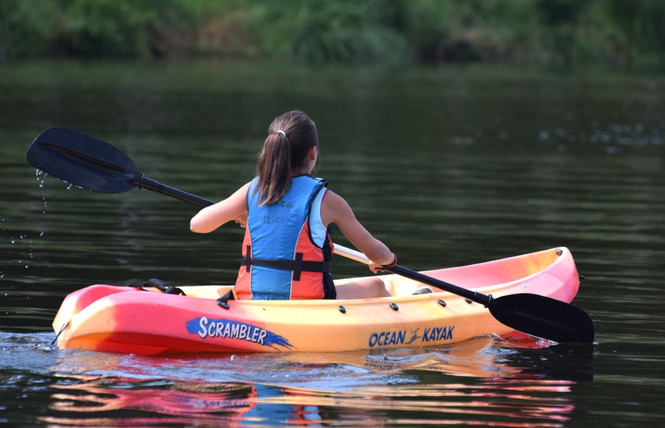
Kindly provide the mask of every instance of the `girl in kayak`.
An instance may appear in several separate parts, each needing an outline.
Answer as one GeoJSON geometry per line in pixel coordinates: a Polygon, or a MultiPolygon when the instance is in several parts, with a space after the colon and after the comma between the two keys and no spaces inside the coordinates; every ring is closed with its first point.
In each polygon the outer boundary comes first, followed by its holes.
{"type": "Polygon", "coordinates": [[[371,260],[369,267],[373,272],[395,265],[397,259],[387,246],[375,238],[359,223],[347,202],[340,196],[326,188],[327,182],[311,175],[319,156],[318,136],[315,123],[303,112],[292,111],[275,118],[269,127],[269,131],[258,160],[256,177],[226,199],[203,209],[191,219],[190,228],[193,232],[208,233],[231,221],[235,221],[245,228],[241,265],[236,283],[235,292],[238,299],[271,300],[335,298],[343,299],[390,296],[381,278],[370,278],[334,287],[331,272],[333,245],[327,227],[334,222],[347,239],[371,260]]]}

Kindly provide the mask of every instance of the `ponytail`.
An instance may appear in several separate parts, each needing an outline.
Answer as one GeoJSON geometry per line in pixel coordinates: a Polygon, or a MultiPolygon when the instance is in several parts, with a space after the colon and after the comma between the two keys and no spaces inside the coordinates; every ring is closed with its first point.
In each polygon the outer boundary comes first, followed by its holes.
{"type": "Polygon", "coordinates": [[[291,151],[290,144],[287,137],[280,133],[273,133],[268,136],[259,157],[257,168],[257,174],[259,178],[259,186],[258,188],[260,205],[270,205],[275,203],[281,199],[286,193],[290,184],[291,172],[291,151]]]}
{"type": "Polygon", "coordinates": [[[318,146],[318,137],[315,124],[305,113],[298,111],[292,111],[275,118],[269,128],[269,134],[265,141],[257,163],[257,175],[259,179],[258,188],[260,205],[272,205],[282,199],[289,189],[293,173],[298,171],[303,165],[311,148],[318,146]]]}

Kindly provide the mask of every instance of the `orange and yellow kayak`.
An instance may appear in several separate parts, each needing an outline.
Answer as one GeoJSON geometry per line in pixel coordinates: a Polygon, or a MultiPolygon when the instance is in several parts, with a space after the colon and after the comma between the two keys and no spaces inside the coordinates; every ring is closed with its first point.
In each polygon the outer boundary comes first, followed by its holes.
{"type": "MultiPolygon", "coordinates": [[[[483,305],[444,291],[415,295],[411,294],[424,284],[393,274],[380,276],[391,290],[392,297],[346,300],[254,301],[229,300],[227,310],[216,303],[233,286],[180,286],[185,295],[168,294],[156,289],[106,285],[93,285],[67,295],[53,322],[59,347],[66,348],[150,355],[176,353],[305,352],[333,352],[388,348],[440,346],[480,336],[510,334],[515,331],[497,321],[483,305]]],[[[426,275],[495,297],[521,293],[537,294],[570,303],[578,292],[579,278],[573,258],[568,248],[560,247],[528,254],[465,266],[424,271],[426,275]]],[[[335,283],[358,280],[350,278],[335,283]]]]}

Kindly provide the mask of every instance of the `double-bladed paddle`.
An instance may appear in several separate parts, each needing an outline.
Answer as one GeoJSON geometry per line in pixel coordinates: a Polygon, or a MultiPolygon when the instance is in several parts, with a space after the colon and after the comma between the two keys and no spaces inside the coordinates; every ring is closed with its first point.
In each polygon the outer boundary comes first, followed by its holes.
{"type": "MultiPolygon", "coordinates": [[[[138,187],[154,191],[203,207],[213,204],[210,200],[164,185],[141,174],[132,160],[123,152],[110,144],[71,129],[60,127],[54,127],[46,130],[34,140],[27,152],[27,161],[33,166],[64,181],[89,190],[104,193],[115,193],[124,192],[138,187]]],[[[585,311],[571,304],[535,294],[514,294],[496,298],[448,283],[395,264],[387,270],[397,274],[469,299],[486,306],[498,321],[516,330],[538,337],[559,342],[593,343],[594,338],[593,321],[585,311]]],[[[363,263],[370,263],[364,254],[335,244],[335,253],[363,263]]]]}

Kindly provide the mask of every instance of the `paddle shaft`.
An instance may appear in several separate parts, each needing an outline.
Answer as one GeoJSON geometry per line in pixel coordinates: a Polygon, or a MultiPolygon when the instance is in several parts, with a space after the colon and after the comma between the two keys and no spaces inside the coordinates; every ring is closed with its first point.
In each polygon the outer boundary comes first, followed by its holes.
{"type": "Polygon", "coordinates": [[[212,201],[184,191],[165,185],[143,175],[141,175],[140,180],[131,180],[130,183],[140,189],[142,188],[164,194],[200,207],[206,207],[214,204],[214,202],[212,201]]]}
{"type": "MultiPolygon", "coordinates": [[[[399,265],[396,265],[386,270],[422,283],[434,286],[441,289],[466,298],[481,304],[488,306],[492,299],[491,296],[487,295],[463,288],[447,282],[422,274],[418,272],[399,265]]],[[[335,254],[337,254],[364,264],[369,264],[370,260],[362,253],[335,243],[335,254]]]]}

